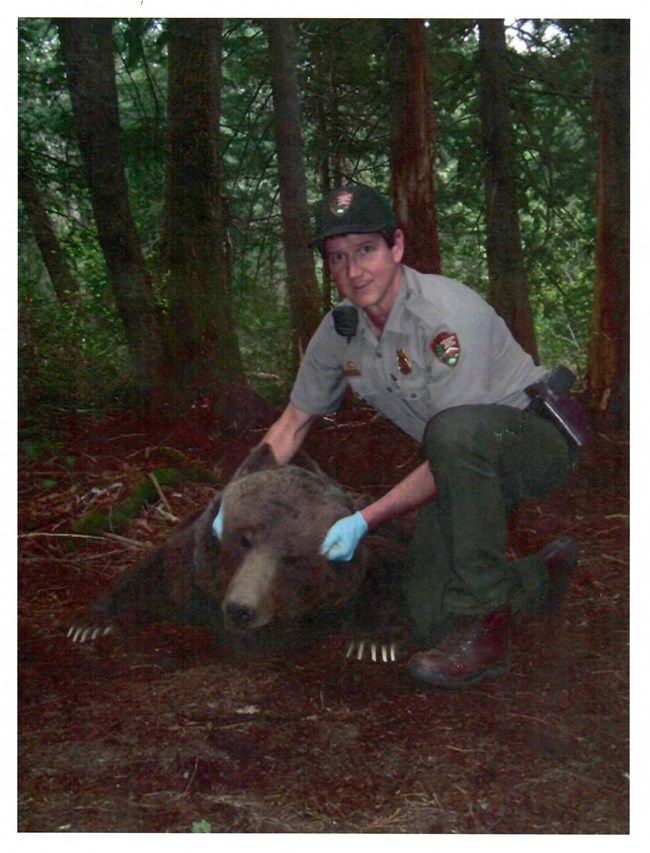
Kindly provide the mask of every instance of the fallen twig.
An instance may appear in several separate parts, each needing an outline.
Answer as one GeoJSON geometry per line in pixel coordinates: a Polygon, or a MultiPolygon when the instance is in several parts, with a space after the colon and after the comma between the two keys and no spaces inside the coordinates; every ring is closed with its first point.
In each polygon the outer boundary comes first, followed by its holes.
{"type": "Polygon", "coordinates": [[[102,536],[98,536],[86,534],[64,533],[59,533],[39,531],[40,532],[21,533],[17,534],[19,539],[29,539],[42,537],[53,538],[80,539],[100,541],[113,540],[132,547],[144,548],[148,547],[146,543],[142,543],[135,540],[124,537],[111,533],[107,533],[102,536]]]}
{"type": "Polygon", "coordinates": [[[163,492],[158,481],[154,472],[149,472],[148,476],[155,488],[160,499],[169,515],[173,516],[171,509],[166,497],[163,492]]]}

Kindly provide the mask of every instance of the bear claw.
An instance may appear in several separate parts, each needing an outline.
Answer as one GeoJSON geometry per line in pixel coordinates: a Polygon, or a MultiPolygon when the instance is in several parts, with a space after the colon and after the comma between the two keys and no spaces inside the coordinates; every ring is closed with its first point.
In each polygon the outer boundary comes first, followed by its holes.
{"type": "Polygon", "coordinates": [[[386,663],[396,661],[396,643],[379,643],[372,641],[368,642],[364,640],[353,641],[349,643],[346,654],[347,658],[355,656],[358,661],[363,660],[366,650],[366,646],[368,647],[370,659],[374,662],[378,662],[378,651],[381,655],[381,662],[386,663]]]}
{"type": "Polygon", "coordinates": [[[83,643],[87,640],[93,641],[99,636],[105,636],[113,631],[112,626],[107,626],[103,628],[99,626],[85,627],[78,627],[73,625],[68,629],[67,637],[74,643],[83,643]]]}

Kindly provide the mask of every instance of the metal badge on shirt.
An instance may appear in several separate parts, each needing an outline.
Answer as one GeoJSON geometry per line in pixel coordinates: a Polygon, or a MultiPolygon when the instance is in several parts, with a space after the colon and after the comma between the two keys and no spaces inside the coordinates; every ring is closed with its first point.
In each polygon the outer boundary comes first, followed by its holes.
{"type": "Polygon", "coordinates": [[[413,369],[411,363],[407,354],[402,348],[397,348],[396,353],[397,363],[400,373],[407,375],[411,373],[413,369]]]}

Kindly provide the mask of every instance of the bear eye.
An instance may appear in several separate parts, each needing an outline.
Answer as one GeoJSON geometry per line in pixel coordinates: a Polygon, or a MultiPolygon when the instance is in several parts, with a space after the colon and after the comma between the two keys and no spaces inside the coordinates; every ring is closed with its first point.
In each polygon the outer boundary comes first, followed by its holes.
{"type": "Polygon", "coordinates": [[[243,532],[240,536],[240,542],[241,546],[245,548],[249,548],[253,543],[252,535],[248,532],[243,532]]]}

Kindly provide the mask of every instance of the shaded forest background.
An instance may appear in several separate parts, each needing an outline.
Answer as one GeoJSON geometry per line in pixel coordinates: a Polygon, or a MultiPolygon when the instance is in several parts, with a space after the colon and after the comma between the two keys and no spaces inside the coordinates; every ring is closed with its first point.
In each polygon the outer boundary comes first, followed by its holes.
{"type": "Polygon", "coordinates": [[[407,236],[410,265],[459,279],[486,296],[502,314],[523,346],[546,365],[569,364],[597,408],[626,411],[629,363],[629,22],[625,20],[411,20],[85,19],[19,20],[19,407],[22,417],[48,406],[83,409],[135,402],[152,408],[186,402],[224,382],[247,384],[278,405],[284,401],[308,336],[337,297],[311,246],[309,208],[326,190],[347,182],[367,182],[390,195],[407,236]]]}

